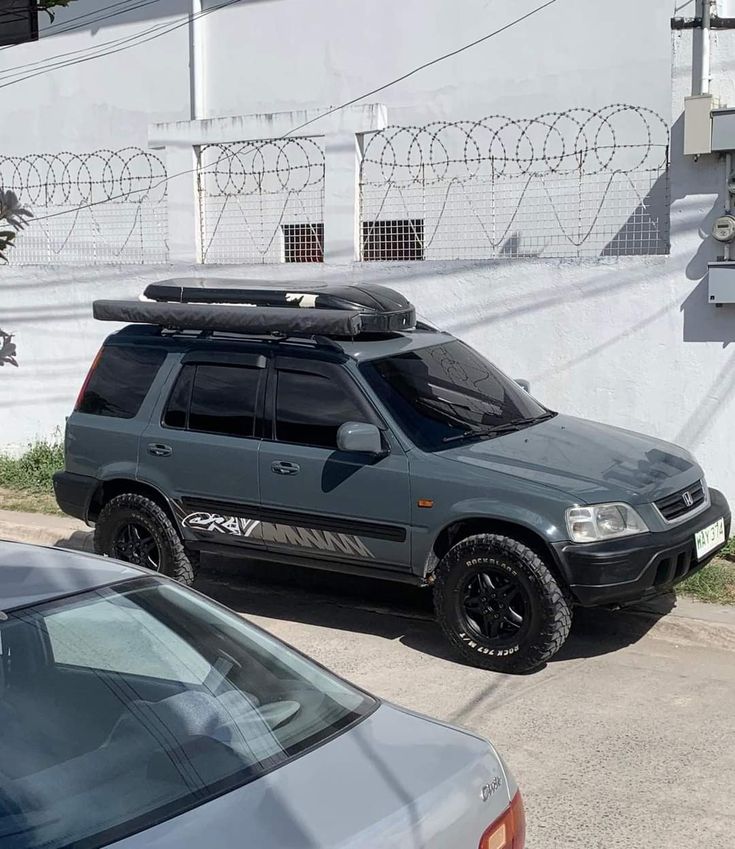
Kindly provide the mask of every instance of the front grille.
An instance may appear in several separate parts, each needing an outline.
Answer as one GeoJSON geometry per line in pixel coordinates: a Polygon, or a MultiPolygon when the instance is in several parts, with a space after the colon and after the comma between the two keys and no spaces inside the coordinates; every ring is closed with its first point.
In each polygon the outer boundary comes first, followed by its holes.
{"type": "Polygon", "coordinates": [[[705,489],[702,480],[697,483],[656,501],[655,506],[666,521],[673,522],[684,518],[689,514],[695,512],[704,504],[706,497],[705,489]]]}

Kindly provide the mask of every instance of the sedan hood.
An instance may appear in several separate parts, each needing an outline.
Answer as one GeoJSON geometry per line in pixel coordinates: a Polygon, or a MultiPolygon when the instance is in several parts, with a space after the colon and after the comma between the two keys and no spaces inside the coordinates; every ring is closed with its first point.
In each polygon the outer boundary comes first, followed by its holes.
{"type": "Polygon", "coordinates": [[[485,829],[505,810],[516,788],[491,746],[481,738],[383,704],[373,714],[342,735],[253,782],[164,823],[114,844],[121,849],[178,849],[205,845],[209,849],[356,849],[446,849],[477,846],[485,829]]]}
{"type": "Polygon", "coordinates": [[[562,414],[529,427],[491,439],[465,443],[442,452],[439,456],[492,472],[525,479],[566,492],[581,503],[597,503],[607,501],[622,501],[634,504],[651,502],[691,484],[703,475],[701,470],[688,452],[672,444],[642,434],[562,414]]]}

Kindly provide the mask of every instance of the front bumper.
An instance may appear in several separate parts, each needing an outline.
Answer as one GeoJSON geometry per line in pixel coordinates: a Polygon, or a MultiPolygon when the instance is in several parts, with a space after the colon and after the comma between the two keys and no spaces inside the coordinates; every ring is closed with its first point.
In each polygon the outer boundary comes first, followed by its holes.
{"type": "Polygon", "coordinates": [[[598,543],[576,544],[568,542],[557,543],[553,546],[558,565],[575,600],[584,607],[634,601],[669,590],[677,583],[701,569],[721,550],[722,546],[697,561],[694,540],[694,533],[724,517],[725,523],[725,538],[729,537],[731,521],[730,509],[726,499],[718,490],[710,489],[711,503],[710,508],[688,521],[661,532],[654,532],[598,543]]]}

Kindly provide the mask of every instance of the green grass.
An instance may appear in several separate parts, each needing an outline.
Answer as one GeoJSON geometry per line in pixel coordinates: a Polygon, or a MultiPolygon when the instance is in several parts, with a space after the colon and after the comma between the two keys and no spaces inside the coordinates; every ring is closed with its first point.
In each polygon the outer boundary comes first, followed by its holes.
{"type": "Polygon", "coordinates": [[[53,494],[52,481],[53,473],[64,467],[63,446],[57,441],[38,441],[29,446],[27,451],[18,458],[0,455],[0,509],[18,510],[30,512],[59,513],[53,494]]]}
{"type": "MultiPolygon", "coordinates": [[[[735,563],[728,560],[717,558],[700,571],[677,586],[677,591],[704,601],[725,604],[735,604],[735,563]]],[[[729,549],[733,549],[733,538],[729,543],[729,549]]]]}

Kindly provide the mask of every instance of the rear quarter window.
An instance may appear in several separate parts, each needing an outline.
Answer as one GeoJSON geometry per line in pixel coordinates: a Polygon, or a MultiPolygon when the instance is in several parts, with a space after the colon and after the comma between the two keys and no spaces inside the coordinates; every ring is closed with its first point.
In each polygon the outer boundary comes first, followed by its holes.
{"type": "Polygon", "coordinates": [[[136,416],[145,397],[166,355],[165,351],[155,348],[110,346],[103,349],[95,367],[88,380],[76,409],[80,412],[96,415],[123,418],[132,418],[136,416]]]}

